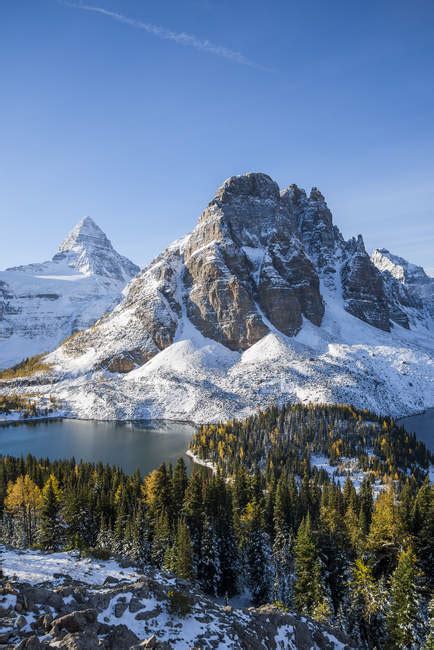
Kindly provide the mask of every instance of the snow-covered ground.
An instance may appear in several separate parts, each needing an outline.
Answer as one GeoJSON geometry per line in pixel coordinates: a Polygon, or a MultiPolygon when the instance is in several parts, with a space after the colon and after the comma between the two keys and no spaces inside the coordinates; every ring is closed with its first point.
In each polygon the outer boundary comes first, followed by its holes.
{"type": "MultiPolygon", "coordinates": [[[[107,577],[113,577],[119,580],[133,580],[138,578],[138,572],[131,568],[122,568],[115,560],[101,561],[87,558],[81,559],[77,552],[61,552],[49,554],[31,550],[21,551],[0,546],[0,565],[3,572],[7,577],[12,578],[35,585],[48,581],[56,583],[55,574],[69,575],[75,580],[90,584],[102,585],[107,577]]],[[[62,582],[60,576],[56,582],[62,582]]]]}
{"type": "Polygon", "coordinates": [[[36,622],[43,619],[48,609],[54,619],[79,609],[97,613],[95,623],[82,629],[76,618],[76,629],[84,638],[92,634],[96,645],[98,641],[95,630],[100,629],[99,636],[106,638],[108,630],[121,630],[123,625],[141,641],[154,635],[162,642],[169,642],[173,650],[187,650],[193,647],[213,648],[217,650],[236,650],[240,648],[259,647],[257,640],[261,639],[261,647],[277,650],[297,650],[297,638],[315,640],[315,647],[329,650],[342,650],[344,646],[327,626],[323,627],[305,618],[300,618],[272,607],[258,610],[224,606],[205,596],[195,588],[184,581],[178,583],[174,577],[145,568],[143,572],[122,568],[116,561],[80,560],[75,552],[45,554],[31,550],[21,551],[0,547],[0,557],[3,573],[12,583],[12,592],[0,595],[0,607],[4,615],[0,634],[7,634],[14,643],[30,633],[37,634],[41,642],[53,647],[62,647],[62,635],[57,632],[55,625],[44,628],[36,622]],[[42,586],[29,591],[28,585],[23,587],[34,605],[30,613],[20,608],[22,623],[18,625],[19,616],[15,610],[23,583],[42,586]],[[179,594],[188,605],[187,611],[180,613],[170,605],[173,592],[179,594]],[[76,591],[77,583],[85,583],[79,587],[76,591]]]}
{"type": "MultiPolygon", "coordinates": [[[[337,465],[331,465],[327,456],[317,454],[313,454],[310,459],[311,465],[315,467],[319,470],[324,470],[337,484],[338,482],[342,488],[348,478],[350,478],[356,491],[359,491],[364,478],[369,474],[360,469],[357,459],[353,458],[341,458],[337,465]]],[[[372,485],[373,495],[375,499],[387,486],[377,478],[372,485]]]]}

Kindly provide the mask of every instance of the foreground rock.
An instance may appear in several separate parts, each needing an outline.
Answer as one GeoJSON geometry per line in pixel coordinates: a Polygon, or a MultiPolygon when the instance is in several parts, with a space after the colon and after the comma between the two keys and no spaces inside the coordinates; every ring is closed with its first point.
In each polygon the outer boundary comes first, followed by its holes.
{"type": "MultiPolygon", "coordinates": [[[[259,608],[238,609],[218,604],[190,584],[149,569],[135,579],[121,579],[107,576],[103,584],[79,580],[65,574],[41,584],[32,584],[4,577],[1,582],[0,597],[0,647],[32,650],[62,648],[70,650],[91,650],[98,648],[120,650],[151,648],[155,650],[224,648],[246,650],[309,649],[313,647],[327,650],[352,648],[350,641],[329,627],[282,611],[270,604],[259,608]]],[[[26,552],[20,556],[25,568],[26,552]]],[[[102,564],[95,561],[97,568],[102,564]]]]}

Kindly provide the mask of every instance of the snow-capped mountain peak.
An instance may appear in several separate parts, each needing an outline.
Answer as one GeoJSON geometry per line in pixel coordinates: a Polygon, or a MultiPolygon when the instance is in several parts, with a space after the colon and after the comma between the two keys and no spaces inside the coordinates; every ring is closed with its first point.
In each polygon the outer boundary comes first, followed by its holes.
{"type": "Polygon", "coordinates": [[[127,283],[138,273],[139,267],[117,252],[104,232],[90,217],[84,217],[72,230],[59,247],[52,260],[9,268],[0,273],[0,368],[10,366],[28,356],[51,350],[64,339],[78,330],[90,326],[107,311],[117,304],[127,283]]]}
{"type": "Polygon", "coordinates": [[[105,244],[109,241],[106,235],[90,216],[85,216],[77,223],[60,245],[57,252],[62,252],[74,250],[78,247],[82,248],[86,248],[91,242],[97,244],[105,244]]]}
{"type": "Polygon", "coordinates": [[[53,261],[67,260],[67,265],[86,275],[94,274],[113,278],[122,281],[127,281],[137,274],[139,268],[126,258],[117,253],[107,236],[91,217],[86,216],[74,227],[59,247],[58,252],[54,257],[53,261]]]}

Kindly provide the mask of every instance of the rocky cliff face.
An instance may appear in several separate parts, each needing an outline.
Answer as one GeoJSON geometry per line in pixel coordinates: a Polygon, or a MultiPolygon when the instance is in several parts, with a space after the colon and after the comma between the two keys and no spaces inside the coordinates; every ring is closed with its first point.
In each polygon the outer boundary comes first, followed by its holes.
{"type": "Polygon", "coordinates": [[[233,177],[226,181],[202,215],[185,248],[186,288],[187,316],[207,336],[235,350],[246,349],[259,340],[269,331],[267,320],[283,333],[292,336],[300,330],[303,315],[317,325],[321,324],[324,308],[319,288],[319,279],[312,263],[295,235],[291,212],[281,199],[278,185],[264,174],[248,174],[241,177],[233,177]]]}
{"type": "Polygon", "coordinates": [[[53,349],[64,339],[77,330],[88,327],[106,311],[112,309],[120,300],[124,286],[139,271],[138,267],[115,251],[105,233],[87,216],[80,221],[61,245],[51,261],[10,268],[0,273],[0,367],[10,366],[26,357],[53,349]]]}
{"type": "Polygon", "coordinates": [[[390,331],[390,318],[389,307],[385,293],[384,285],[381,275],[370,259],[365,249],[361,235],[356,239],[351,240],[346,244],[347,257],[342,267],[342,278],[343,296],[345,300],[345,306],[348,312],[374,326],[385,331],[390,331]]]}
{"type": "Polygon", "coordinates": [[[389,304],[391,320],[408,329],[413,325],[424,323],[429,326],[434,320],[434,279],[426,274],[423,268],[410,263],[401,257],[392,254],[386,249],[375,249],[371,256],[372,262],[381,274],[385,292],[389,304]]]}

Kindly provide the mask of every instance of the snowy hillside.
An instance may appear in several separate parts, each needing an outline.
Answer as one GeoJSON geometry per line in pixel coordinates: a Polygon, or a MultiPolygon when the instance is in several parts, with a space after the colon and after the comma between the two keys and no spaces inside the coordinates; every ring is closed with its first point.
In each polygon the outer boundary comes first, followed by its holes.
{"type": "Polygon", "coordinates": [[[12,643],[6,647],[49,648],[91,648],[104,647],[122,650],[129,648],[149,647],[155,650],[187,650],[192,647],[207,649],[289,650],[315,648],[322,650],[350,650],[353,646],[330,627],[268,605],[259,608],[241,609],[220,604],[203,594],[192,584],[146,566],[141,570],[122,567],[113,560],[78,559],[76,553],[57,553],[45,554],[34,551],[17,551],[0,547],[0,559],[5,579],[0,582],[0,643],[12,643]]]}
{"type": "Polygon", "coordinates": [[[52,370],[30,381],[0,383],[0,393],[23,387],[30,393],[55,396],[66,413],[76,417],[108,419],[163,418],[202,421],[241,416],[274,402],[343,402],[396,416],[417,412],[434,405],[434,339],[429,299],[418,289],[422,273],[411,273],[412,281],[402,282],[376,254],[370,259],[360,235],[345,242],[321,193],[314,187],[309,195],[293,184],[283,191],[264,173],[229,178],[217,192],[191,234],[167,248],[129,284],[122,302],[93,326],[71,338],[47,357],[52,370]]]}
{"type": "Polygon", "coordinates": [[[138,271],[138,267],[115,251],[104,233],[90,218],[86,216],[72,231],[60,246],[58,251],[51,261],[10,268],[0,273],[0,368],[9,367],[26,357],[51,350],[75,331],[88,327],[104,313],[114,307],[121,298],[124,287],[138,271]]]}

